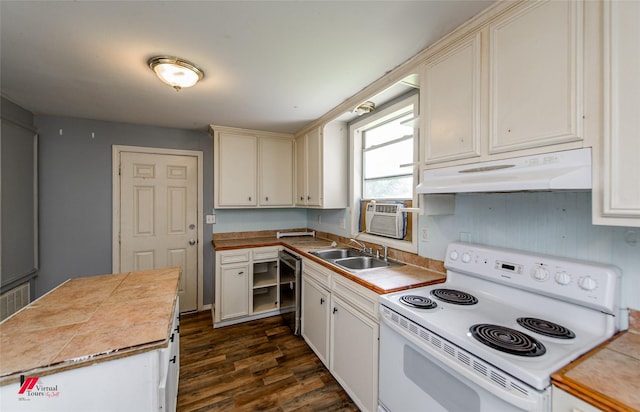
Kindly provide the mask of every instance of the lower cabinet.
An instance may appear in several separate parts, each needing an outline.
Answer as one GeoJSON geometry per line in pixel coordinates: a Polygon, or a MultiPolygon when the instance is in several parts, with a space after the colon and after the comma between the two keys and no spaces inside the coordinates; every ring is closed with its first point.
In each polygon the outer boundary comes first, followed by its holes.
{"type": "Polygon", "coordinates": [[[330,314],[330,292],[326,289],[314,281],[307,275],[303,275],[302,288],[302,335],[308,344],[324,364],[329,368],[329,348],[330,314]]]}
{"type": "Polygon", "coordinates": [[[379,324],[353,307],[334,294],[332,298],[330,365],[330,370],[336,379],[352,397],[356,403],[361,409],[371,411],[375,410],[377,405],[378,369],[378,348],[379,324]]]}
{"type": "Polygon", "coordinates": [[[219,302],[220,318],[222,320],[249,315],[248,296],[247,292],[249,283],[249,266],[244,262],[239,264],[225,265],[220,269],[220,288],[225,292],[221,294],[219,302]]]}
{"type": "Polygon", "coordinates": [[[361,410],[366,411],[375,411],[377,407],[378,387],[378,352],[379,324],[377,318],[377,294],[311,261],[303,259],[302,291],[302,336],[316,354],[361,410]]]}
{"type": "Polygon", "coordinates": [[[293,279],[280,279],[278,255],[281,247],[261,247],[257,248],[228,250],[216,252],[215,275],[215,303],[213,315],[214,319],[214,327],[224,326],[275,315],[289,311],[295,310],[295,296],[291,287],[293,279]]]}
{"type": "Polygon", "coordinates": [[[552,385],[552,412],[601,412],[601,409],[591,405],[584,401],[552,385]]]}

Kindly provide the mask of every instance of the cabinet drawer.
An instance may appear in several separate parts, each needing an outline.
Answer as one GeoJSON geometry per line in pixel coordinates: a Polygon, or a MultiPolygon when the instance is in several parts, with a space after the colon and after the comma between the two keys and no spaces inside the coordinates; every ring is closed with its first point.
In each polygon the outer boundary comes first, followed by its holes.
{"type": "Polygon", "coordinates": [[[330,281],[333,272],[312,261],[308,259],[304,259],[303,262],[302,271],[322,286],[328,289],[330,288],[330,281]]]}
{"type": "Polygon", "coordinates": [[[367,315],[377,320],[378,318],[378,295],[375,293],[341,276],[334,276],[332,282],[332,292],[340,296],[352,305],[367,315]]]}
{"type": "Polygon", "coordinates": [[[279,250],[278,248],[266,248],[264,249],[256,249],[252,251],[252,259],[255,260],[276,259],[278,258],[279,250]]]}
{"type": "Polygon", "coordinates": [[[249,259],[249,250],[235,250],[237,251],[224,252],[220,252],[218,255],[219,263],[223,265],[226,264],[242,262],[247,262],[249,259]]]}

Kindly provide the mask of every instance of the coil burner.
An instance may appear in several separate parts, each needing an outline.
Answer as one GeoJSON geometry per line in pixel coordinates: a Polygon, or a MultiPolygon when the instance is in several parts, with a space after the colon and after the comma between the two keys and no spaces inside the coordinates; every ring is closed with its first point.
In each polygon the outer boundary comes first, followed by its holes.
{"type": "Polygon", "coordinates": [[[415,308],[424,309],[432,309],[437,307],[437,303],[427,297],[415,295],[404,295],[399,298],[401,303],[415,308]]]}
{"type": "Polygon", "coordinates": [[[478,303],[478,299],[474,296],[468,293],[453,289],[438,288],[431,291],[431,295],[440,300],[449,303],[459,305],[474,305],[478,303]]]}
{"type": "Polygon", "coordinates": [[[516,330],[503,326],[488,324],[477,324],[470,327],[470,331],[473,337],[480,342],[494,349],[507,353],[519,356],[533,357],[540,356],[546,353],[546,349],[543,344],[532,337],[516,330]]]}
{"type": "Polygon", "coordinates": [[[575,335],[571,330],[561,325],[548,321],[536,318],[524,317],[517,318],[517,323],[524,328],[530,331],[538,333],[545,336],[560,339],[574,339],[575,335]]]}

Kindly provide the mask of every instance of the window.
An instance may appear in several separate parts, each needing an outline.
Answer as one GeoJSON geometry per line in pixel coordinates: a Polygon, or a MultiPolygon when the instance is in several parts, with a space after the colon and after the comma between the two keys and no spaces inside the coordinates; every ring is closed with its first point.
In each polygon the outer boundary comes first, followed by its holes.
{"type": "Polygon", "coordinates": [[[359,233],[359,239],[411,252],[417,252],[417,216],[408,215],[406,235],[404,239],[397,239],[361,232],[365,226],[364,210],[369,200],[391,203],[402,201],[408,207],[417,207],[417,198],[415,193],[418,177],[419,140],[417,130],[411,120],[418,116],[418,95],[416,92],[401,97],[390,103],[379,107],[374,113],[358,119],[350,124],[351,186],[350,234],[354,236],[359,233]]]}
{"type": "Polygon", "coordinates": [[[401,123],[409,121],[413,118],[413,109],[409,112],[400,115],[386,122],[364,131],[362,140],[363,144],[363,199],[413,199],[413,129],[401,123]]]}

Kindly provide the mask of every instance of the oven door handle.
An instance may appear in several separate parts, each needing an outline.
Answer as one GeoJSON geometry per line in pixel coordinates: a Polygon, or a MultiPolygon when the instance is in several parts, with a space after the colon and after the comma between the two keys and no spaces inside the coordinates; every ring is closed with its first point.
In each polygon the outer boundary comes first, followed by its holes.
{"type": "MultiPolygon", "coordinates": [[[[429,348],[429,344],[423,341],[412,333],[404,329],[385,317],[383,312],[380,317],[384,323],[394,331],[410,341],[416,349],[436,359],[441,363],[449,367],[475,384],[481,387],[497,397],[513,405],[526,411],[539,411],[539,405],[535,397],[540,395],[540,392],[536,392],[533,399],[524,398],[497,387],[485,376],[484,378],[472,372],[450,357],[452,355],[446,355],[436,350],[429,348]]],[[[544,402],[549,403],[548,395],[544,402]]],[[[527,385],[528,390],[535,390],[527,385]]],[[[465,354],[469,355],[466,351],[465,354]]]]}

